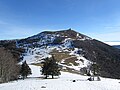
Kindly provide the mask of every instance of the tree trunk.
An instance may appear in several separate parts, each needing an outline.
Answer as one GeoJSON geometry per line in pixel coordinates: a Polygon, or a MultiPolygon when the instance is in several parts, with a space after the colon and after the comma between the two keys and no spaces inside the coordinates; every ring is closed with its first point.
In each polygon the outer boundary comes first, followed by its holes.
{"type": "Polygon", "coordinates": [[[23,75],[23,81],[25,77],[23,75]]]}
{"type": "Polygon", "coordinates": [[[94,74],[93,76],[93,82],[94,80],[94,74]]]}
{"type": "Polygon", "coordinates": [[[52,80],[54,77],[52,73],[52,75],[52,80]]]}
{"type": "Polygon", "coordinates": [[[47,73],[45,78],[46,80],[47,78],[47,73]]]}

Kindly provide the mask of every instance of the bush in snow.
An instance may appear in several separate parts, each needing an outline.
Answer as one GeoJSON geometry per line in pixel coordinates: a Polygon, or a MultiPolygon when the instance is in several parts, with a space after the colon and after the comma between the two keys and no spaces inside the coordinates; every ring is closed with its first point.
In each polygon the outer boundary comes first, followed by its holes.
{"type": "Polygon", "coordinates": [[[84,67],[80,69],[80,72],[81,74],[90,76],[90,71],[88,67],[84,67]]]}
{"type": "Polygon", "coordinates": [[[80,73],[84,75],[85,74],[87,73],[87,69],[88,68],[84,67],[80,69],[80,73]]]}
{"type": "Polygon", "coordinates": [[[100,77],[98,76],[92,76],[90,77],[86,80],[93,81],[101,81],[100,77]]]}

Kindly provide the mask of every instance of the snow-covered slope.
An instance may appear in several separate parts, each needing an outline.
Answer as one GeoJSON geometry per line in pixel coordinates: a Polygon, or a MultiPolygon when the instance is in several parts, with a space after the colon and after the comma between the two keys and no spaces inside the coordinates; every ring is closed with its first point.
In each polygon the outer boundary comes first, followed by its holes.
{"type": "Polygon", "coordinates": [[[73,41],[76,40],[84,41],[85,40],[93,40],[90,37],[83,35],[72,30],[64,30],[66,31],[48,32],[50,31],[40,33],[38,34],[23,40],[20,40],[16,42],[16,46],[20,47],[25,49],[25,53],[23,55],[23,61],[25,61],[26,60],[28,64],[35,63],[40,63],[42,62],[44,58],[49,57],[51,57],[53,54],[56,60],[57,58],[58,63],[63,66],[63,67],[68,68],[79,71],[81,67],[85,67],[91,63],[91,62],[84,57],[82,53],[83,53],[83,50],[80,48],[75,48],[73,45],[73,41]]]}
{"type": "Polygon", "coordinates": [[[61,72],[61,75],[55,79],[43,79],[40,77],[44,77],[39,73],[40,67],[32,65],[30,65],[31,68],[33,72],[31,73],[33,73],[28,79],[15,81],[7,83],[1,84],[0,85],[0,90],[119,90],[120,86],[119,80],[105,78],[101,78],[101,81],[87,81],[88,76],[83,76],[75,74],[73,74],[66,72],[61,72]],[[73,82],[73,80],[76,80],[76,82],[73,82]]]}

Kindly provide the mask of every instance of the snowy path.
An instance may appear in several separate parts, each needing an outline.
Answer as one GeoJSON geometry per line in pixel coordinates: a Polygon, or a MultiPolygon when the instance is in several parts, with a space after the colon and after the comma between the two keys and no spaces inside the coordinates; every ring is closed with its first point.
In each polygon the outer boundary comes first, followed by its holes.
{"type": "Polygon", "coordinates": [[[40,76],[40,67],[35,66],[31,65],[30,66],[32,69],[33,73],[29,78],[24,80],[20,80],[8,83],[0,84],[0,90],[120,90],[120,85],[119,80],[109,79],[102,78],[102,81],[84,81],[89,77],[77,75],[76,74],[72,74],[64,72],[62,72],[62,76],[61,74],[60,78],[56,79],[45,79],[39,78],[40,76]],[[76,82],[72,82],[72,80],[74,80],[75,78],[76,82]]]}

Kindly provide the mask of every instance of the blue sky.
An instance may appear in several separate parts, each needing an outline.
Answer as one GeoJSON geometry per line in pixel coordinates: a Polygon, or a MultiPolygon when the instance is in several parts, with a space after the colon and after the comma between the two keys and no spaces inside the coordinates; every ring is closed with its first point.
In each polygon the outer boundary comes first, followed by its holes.
{"type": "Polygon", "coordinates": [[[0,40],[7,39],[24,38],[41,32],[45,30],[53,30],[51,31],[71,28],[79,32],[87,35],[93,38],[95,38],[102,41],[120,41],[120,0],[0,0],[0,40]]]}

